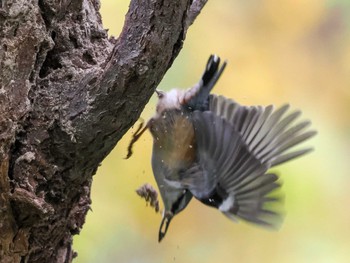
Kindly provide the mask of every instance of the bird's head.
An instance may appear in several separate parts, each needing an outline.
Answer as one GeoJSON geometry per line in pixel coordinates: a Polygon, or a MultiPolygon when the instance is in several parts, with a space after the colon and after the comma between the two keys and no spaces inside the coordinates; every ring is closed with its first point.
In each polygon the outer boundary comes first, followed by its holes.
{"type": "Polygon", "coordinates": [[[164,191],[164,189],[161,189],[161,193],[164,204],[164,207],[163,216],[159,230],[159,234],[158,239],[159,242],[163,239],[168,229],[170,222],[174,216],[183,210],[188,204],[192,198],[192,195],[190,191],[186,190],[182,190],[174,188],[167,186],[168,191],[164,191]]]}

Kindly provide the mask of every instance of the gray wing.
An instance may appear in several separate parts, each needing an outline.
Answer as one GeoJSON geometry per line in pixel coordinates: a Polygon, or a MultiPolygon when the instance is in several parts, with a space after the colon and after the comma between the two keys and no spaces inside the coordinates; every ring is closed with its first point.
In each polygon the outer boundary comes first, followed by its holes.
{"type": "Polygon", "coordinates": [[[194,111],[192,118],[196,137],[198,162],[194,166],[183,174],[183,183],[197,199],[208,205],[216,207],[231,219],[238,217],[257,224],[270,226],[274,225],[279,217],[278,213],[272,208],[266,207],[271,203],[279,203],[280,199],[270,196],[271,191],[280,186],[277,182],[278,177],[273,174],[265,174],[269,166],[263,163],[250,153],[239,132],[232,127],[226,120],[208,111],[204,112],[194,111]]]}
{"type": "Polygon", "coordinates": [[[293,151],[289,151],[290,149],[315,135],[316,131],[310,131],[305,129],[310,125],[310,121],[303,121],[294,123],[297,118],[302,114],[299,110],[291,113],[285,114],[289,108],[289,105],[284,105],[275,111],[272,105],[266,107],[258,106],[242,106],[232,100],[222,96],[210,95],[209,110],[215,114],[224,118],[239,131],[252,154],[263,163],[268,163],[271,167],[290,160],[310,152],[313,148],[307,148],[293,151]]]}

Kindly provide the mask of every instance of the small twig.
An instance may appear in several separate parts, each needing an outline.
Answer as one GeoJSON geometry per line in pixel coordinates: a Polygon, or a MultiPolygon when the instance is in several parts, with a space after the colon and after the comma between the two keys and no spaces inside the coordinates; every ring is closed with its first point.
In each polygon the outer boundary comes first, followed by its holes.
{"type": "Polygon", "coordinates": [[[158,195],[157,191],[153,188],[153,186],[147,183],[137,189],[136,192],[140,197],[145,199],[147,204],[149,203],[151,207],[153,207],[158,214],[159,210],[159,206],[158,195]]]}
{"type": "Polygon", "coordinates": [[[144,122],[141,122],[137,130],[133,136],[131,141],[130,141],[129,145],[127,149],[127,156],[123,159],[127,159],[131,157],[132,153],[133,153],[132,148],[134,144],[148,128],[148,123],[143,129],[144,122]]]}

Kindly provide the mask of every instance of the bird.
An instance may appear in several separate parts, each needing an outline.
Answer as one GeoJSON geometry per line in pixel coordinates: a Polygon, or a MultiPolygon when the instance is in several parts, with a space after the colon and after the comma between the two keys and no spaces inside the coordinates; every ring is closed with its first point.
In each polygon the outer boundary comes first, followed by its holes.
{"type": "Polygon", "coordinates": [[[229,98],[210,93],[219,79],[228,63],[224,61],[221,65],[221,58],[216,55],[210,55],[203,74],[198,83],[186,90],[174,89],[166,92],[156,89],[158,100],[155,114],[141,131],[141,125],[129,145],[127,159],[132,153],[132,145],[148,128],[153,138],[152,167],[155,179],[164,205],[164,209],[158,235],[159,242],[163,239],[167,232],[171,219],[185,209],[193,197],[206,205],[217,209],[230,219],[234,221],[241,220],[261,226],[274,227],[280,222],[281,214],[275,205],[282,202],[282,198],[273,194],[281,187],[278,174],[269,171],[271,167],[281,164],[310,152],[314,149],[309,147],[296,150],[291,148],[314,136],[318,132],[308,129],[311,123],[309,120],[297,121],[302,111],[295,111],[287,113],[290,107],[288,103],[276,109],[273,105],[265,106],[244,106],[229,98]]]}

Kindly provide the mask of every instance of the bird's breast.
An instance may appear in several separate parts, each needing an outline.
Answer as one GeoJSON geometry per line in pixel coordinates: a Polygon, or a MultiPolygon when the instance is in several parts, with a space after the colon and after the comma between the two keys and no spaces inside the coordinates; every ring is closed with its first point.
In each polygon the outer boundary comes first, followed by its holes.
{"type": "Polygon", "coordinates": [[[169,169],[178,170],[186,169],[196,160],[196,149],[194,127],[188,115],[178,110],[174,110],[170,111],[167,111],[163,113],[157,118],[152,121],[150,125],[150,130],[154,140],[153,147],[153,156],[159,160],[156,161],[160,162],[169,169]]]}

